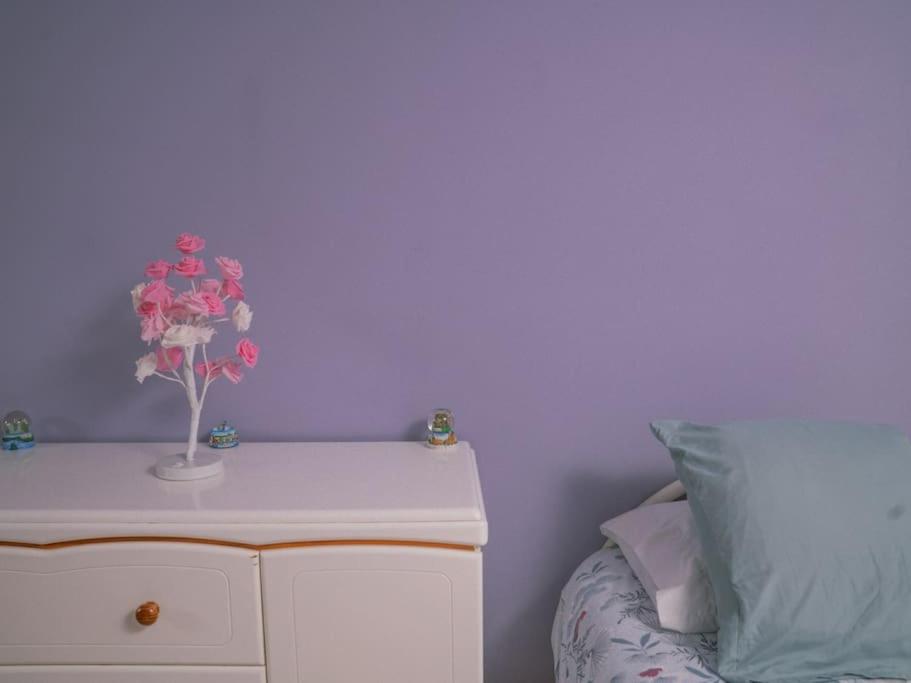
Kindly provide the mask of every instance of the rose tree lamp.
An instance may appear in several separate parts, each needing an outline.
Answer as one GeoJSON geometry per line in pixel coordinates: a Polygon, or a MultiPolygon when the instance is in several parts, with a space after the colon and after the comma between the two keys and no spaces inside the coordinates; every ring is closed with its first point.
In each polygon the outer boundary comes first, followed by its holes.
{"type": "Polygon", "coordinates": [[[216,333],[216,325],[228,323],[241,335],[249,330],[253,314],[245,299],[245,291],[242,284],[243,268],[237,260],[219,256],[215,260],[220,278],[206,278],[207,272],[203,259],[193,255],[205,249],[205,240],[201,237],[185,233],[177,237],[176,246],[182,256],[175,264],[165,260],[150,261],[145,270],[147,281],[137,284],[131,292],[134,311],[140,319],[140,338],[153,349],[137,360],[135,376],[140,383],[152,376],[181,385],[190,408],[190,428],[185,452],[163,457],[156,465],[155,472],[158,477],[169,480],[191,480],[215,476],[224,470],[221,455],[211,451],[197,452],[200,417],[209,386],[222,377],[235,385],[241,381],[244,368],[253,368],[258,362],[259,347],[245,336],[235,343],[234,353],[209,360],[207,348],[216,333]],[[171,275],[186,283],[186,289],[179,293],[167,283],[171,275]],[[229,315],[227,306],[233,306],[229,315]]]}

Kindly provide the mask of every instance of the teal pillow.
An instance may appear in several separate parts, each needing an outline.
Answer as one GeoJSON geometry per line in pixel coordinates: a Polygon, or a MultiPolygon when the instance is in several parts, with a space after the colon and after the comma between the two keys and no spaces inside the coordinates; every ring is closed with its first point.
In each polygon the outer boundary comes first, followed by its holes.
{"type": "Polygon", "coordinates": [[[857,677],[911,679],[911,442],[894,427],[837,422],[799,421],[736,422],[712,427],[677,421],[658,421],[651,424],[653,433],[670,450],[677,473],[687,492],[716,599],[719,628],[718,674],[732,683],[752,681],[802,682],[857,677]]]}

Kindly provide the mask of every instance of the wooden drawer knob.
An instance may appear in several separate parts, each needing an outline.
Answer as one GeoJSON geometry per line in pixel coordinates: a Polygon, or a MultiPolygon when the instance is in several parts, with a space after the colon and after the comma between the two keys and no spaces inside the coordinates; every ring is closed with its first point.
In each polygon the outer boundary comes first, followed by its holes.
{"type": "Polygon", "coordinates": [[[150,601],[141,605],[136,609],[135,616],[137,622],[145,626],[153,625],[158,619],[160,612],[160,607],[156,602],[150,601]]]}

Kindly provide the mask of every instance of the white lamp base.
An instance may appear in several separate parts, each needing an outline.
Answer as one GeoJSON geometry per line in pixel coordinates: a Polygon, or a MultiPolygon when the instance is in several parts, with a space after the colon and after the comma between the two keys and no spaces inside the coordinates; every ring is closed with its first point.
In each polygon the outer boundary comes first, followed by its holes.
{"type": "Polygon", "coordinates": [[[163,457],[156,463],[155,474],[162,479],[176,481],[184,481],[201,479],[218,475],[224,471],[224,465],[220,454],[205,451],[196,453],[192,464],[187,462],[185,455],[180,454],[163,457]]]}

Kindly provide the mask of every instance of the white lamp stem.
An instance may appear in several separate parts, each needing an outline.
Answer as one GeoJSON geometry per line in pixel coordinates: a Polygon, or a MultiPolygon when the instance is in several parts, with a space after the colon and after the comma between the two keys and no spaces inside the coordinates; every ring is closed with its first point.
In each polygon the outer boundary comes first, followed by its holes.
{"type": "Polygon", "coordinates": [[[155,471],[158,477],[169,480],[192,480],[214,476],[223,472],[224,467],[220,454],[204,452],[197,455],[199,424],[207,386],[203,384],[202,394],[198,397],[193,365],[195,345],[184,347],[183,378],[191,415],[189,436],[185,453],[166,456],[157,463],[155,471]]]}
{"type": "Polygon", "coordinates": [[[202,407],[202,403],[197,396],[197,391],[193,363],[196,345],[184,347],[184,362],[183,367],[186,390],[190,411],[190,427],[187,444],[186,459],[188,464],[193,464],[198,442],[198,433],[202,407]]]}

